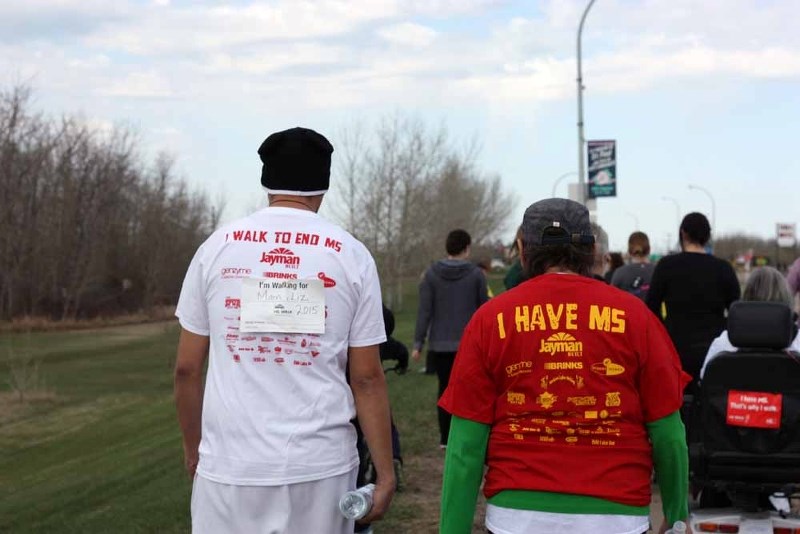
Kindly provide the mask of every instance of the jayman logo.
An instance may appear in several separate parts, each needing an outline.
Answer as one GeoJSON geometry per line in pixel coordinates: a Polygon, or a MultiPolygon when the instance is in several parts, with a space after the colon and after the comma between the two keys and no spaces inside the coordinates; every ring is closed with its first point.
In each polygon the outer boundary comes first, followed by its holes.
{"type": "Polygon", "coordinates": [[[582,342],[578,341],[571,335],[567,333],[560,332],[552,335],[546,340],[541,340],[539,352],[548,354],[554,356],[559,353],[564,353],[568,356],[575,357],[581,357],[583,350],[582,342]]]}
{"type": "Polygon", "coordinates": [[[295,255],[292,251],[286,248],[281,247],[272,250],[269,252],[263,252],[260,261],[261,263],[265,263],[271,266],[280,265],[295,269],[299,267],[300,263],[300,257],[295,255]]]}

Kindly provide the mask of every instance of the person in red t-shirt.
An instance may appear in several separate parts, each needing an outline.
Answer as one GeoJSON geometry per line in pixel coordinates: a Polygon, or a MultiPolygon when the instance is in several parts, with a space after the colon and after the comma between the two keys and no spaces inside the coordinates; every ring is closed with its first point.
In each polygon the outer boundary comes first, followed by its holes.
{"type": "Polygon", "coordinates": [[[684,429],[679,413],[688,376],[681,369],[679,357],[664,327],[639,298],[589,277],[595,250],[588,212],[583,205],[565,199],[548,199],[530,205],[523,218],[519,247],[527,281],[489,301],[476,312],[464,332],[448,387],[439,405],[453,415],[445,466],[440,533],[470,533],[477,494],[486,463],[484,492],[488,500],[486,526],[494,534],[545,533],[639,534],[648,530],[651,476],[654,465],[661,489],[665,518],[661,532],[688,515],[688,459],[684,429]]]}

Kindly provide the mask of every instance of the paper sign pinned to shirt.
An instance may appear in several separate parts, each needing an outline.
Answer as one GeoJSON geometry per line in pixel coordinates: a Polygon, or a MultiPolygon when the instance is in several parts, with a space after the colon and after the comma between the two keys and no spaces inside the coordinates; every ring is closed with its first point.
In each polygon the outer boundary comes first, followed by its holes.
{"type": "Polygon", "coordinates": [[[325,307],[324,284],[321,279],[291,280],[280,281],[256,278],[244,278],[242,282],[241,315],[240,326],[241,332],[264,332],[321,334],[325,333],[325,307]]]}

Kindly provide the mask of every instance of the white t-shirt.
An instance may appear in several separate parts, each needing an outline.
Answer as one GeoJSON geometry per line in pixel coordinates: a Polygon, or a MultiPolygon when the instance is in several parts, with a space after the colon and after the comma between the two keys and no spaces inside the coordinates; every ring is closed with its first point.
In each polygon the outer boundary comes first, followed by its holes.
{"type": "Polygon", "coordinates": [[[649,517],[632,515],[575,514],[557,513],[523,510],[506,508],[488,504],[485,521],[487,529],[496,534],[559,534],[563,533],[576,534],[641,534],[649,529],[649,517]]]}
{"type": "Polygon", "coordinates": [[[355,415],[355,402],[345,377],[348,347],[374,346],[385,341],[379,280],[373,257],[363,245],[344,230],[310,211],[269,207],[217,230],[196,252],[184,281],[176,313],[184,330],[211,338],[204,397],[198,474],[216,482],[237,485],[279,485],[317,480],[345,473],[358,465],[355,430],[350,421],[355,415]],[[256,278],[271,281],[315,279],[324,281],[325,311],[325,334],[289,334],[277,332],[239,332],[242,283],[243,278],[256,278]]]}
{"type": "MultiPolygon", "coordinates": [[[[734,352],[739,351],[737,347],[733,346],[729,339],[727,331],[726,329],[711,343],[701,369],[700,374],[700,378],[703,377],[708,364],[722,352],[734,352]]],[[[787,349],[796,352],[800,352],[800,332],[795,337],[791,344],[787,349]]]]}

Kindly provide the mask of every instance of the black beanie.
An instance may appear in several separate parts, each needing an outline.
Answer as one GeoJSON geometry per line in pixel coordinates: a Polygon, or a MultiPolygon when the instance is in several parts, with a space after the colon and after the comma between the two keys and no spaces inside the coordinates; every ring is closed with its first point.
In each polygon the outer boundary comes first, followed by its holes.
{"type": "Polygon", "coordinates": [[[332,146],[324,136],[310,129],[298,127],[272,134],[259,146],[258,153],[263,164],[261,182],[269,194],[288,194],[302,196],[312,196],[326,193],[329,187],[332,146]]]}

